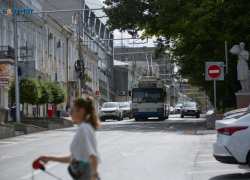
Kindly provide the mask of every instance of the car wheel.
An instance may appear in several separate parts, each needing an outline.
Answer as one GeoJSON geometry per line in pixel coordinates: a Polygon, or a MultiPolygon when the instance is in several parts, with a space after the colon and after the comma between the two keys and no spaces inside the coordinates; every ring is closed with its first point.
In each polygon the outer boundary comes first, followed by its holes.
{"type": "Polygon", "coordinates": [[[181,118],[184,118],[184,115],[181,114],[181,118]]]}
{"type": "Polygon", "coordinates": [[[103,118],[100,120],[103,122],[105,122],[105,119],[103,118]]]}
{"type": "Polygon", "coordinates": [[[195,116],[197,117],[195,118],[200,118],[200,114],[199,114],[195,116]]]}
{"type": "Polygon", "coordinates": [[[118,121],[121,121],[121,115],[118,117],[118,121]]]}

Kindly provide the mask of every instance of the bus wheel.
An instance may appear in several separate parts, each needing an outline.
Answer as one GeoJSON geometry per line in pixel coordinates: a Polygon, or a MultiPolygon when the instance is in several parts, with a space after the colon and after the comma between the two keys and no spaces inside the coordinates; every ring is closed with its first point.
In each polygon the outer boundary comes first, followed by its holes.
{"type": "Polygon", "coordinates": [[[165,119],[168,119],[168,116],[166,116],[165,119]]]}
{"type": "Polygon", "coordinates": [[[139,121],[139,118],[135,118],[135,121],[139,121]]]}

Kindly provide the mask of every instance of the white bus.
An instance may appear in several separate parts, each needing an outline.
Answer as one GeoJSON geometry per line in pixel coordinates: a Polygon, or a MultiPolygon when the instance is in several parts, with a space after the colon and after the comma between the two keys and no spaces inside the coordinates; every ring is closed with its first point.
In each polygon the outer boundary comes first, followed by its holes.
{"type": "Polygon", "coordinates": [[[150,117],[157,117],[160,119],[158,120],[163,120],[168,119],[168,117],[170,113],[170,95],[169,88],[165,83],[164,81],[157,77],[151,76],[144,76],[135,81],[132,86],[132,94],[131,92],[132,98],[131,108],[133,119],[134,117],[136,122],[140,119],[147,119],[150,117]]]}

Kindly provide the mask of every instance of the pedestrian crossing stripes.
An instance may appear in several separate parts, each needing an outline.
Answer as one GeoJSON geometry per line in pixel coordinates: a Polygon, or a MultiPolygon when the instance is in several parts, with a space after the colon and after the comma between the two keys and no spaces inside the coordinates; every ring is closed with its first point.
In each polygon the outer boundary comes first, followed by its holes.
{"type": "Polygon", "coordinates": [[[182,131],[178,130],[174,131],[170,130],[162,131],[156,131],[146,130],[142,130],[140,131],[99,131],[98,130],[97,135],[103,135],[120,134],[124,134],[124,135],[133,133],[137,133],[146,134],[144,135],[149,134],[181,134],[192,135],[196,135],[196,134],[198,135],[196,130],[192,130],[182,131]]]}

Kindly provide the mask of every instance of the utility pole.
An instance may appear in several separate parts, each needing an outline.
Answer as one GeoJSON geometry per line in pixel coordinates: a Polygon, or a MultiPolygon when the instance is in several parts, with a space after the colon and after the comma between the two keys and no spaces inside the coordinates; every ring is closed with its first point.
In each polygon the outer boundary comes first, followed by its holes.
{"type": "MultiPolygon", "coordinates": [[[[14,17],[14,41],[15,57],[15,92],[16,108],[16,119],[19,124],[20,122],[20,100],[19,89],[19,85],[18,68],[18,46],[17,29],[17,15],[15,12],[14,17]]],[[[14,9],[16,9],[17,5],[17,0],[14,0],[14,9]]]]}
{"type": "MultiPolygon", "coordinates": [[[[84,67],[83,56],[81,48],[81,34],[84,39],[84,25],[83,27],[84,21],[84,16],[83,11],[78,11],[77,13],[78,31],[77,35],[78,43],[78,63],[75,65],[79,67],[80,71],[78,74],[79,82],[79,97],[82,97],[82,85],[86,84],[85,83],[84,71],[84,67]]],[[[81,9],[85,9],[85,0],[82,0],[79,4],[81,9]]]]}

